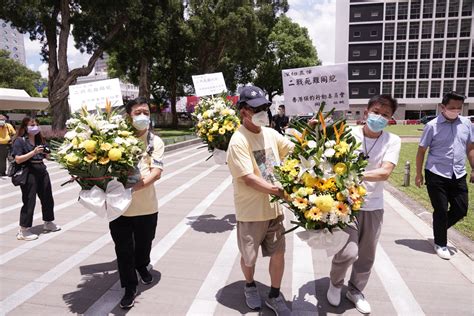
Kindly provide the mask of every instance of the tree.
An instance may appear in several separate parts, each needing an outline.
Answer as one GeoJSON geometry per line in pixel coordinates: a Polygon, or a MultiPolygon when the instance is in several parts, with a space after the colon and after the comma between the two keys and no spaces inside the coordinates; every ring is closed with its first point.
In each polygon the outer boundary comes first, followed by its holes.
{"type": "Polygon", "coordinates": [[[275,95],[283,93],[281,73],[283,69],[287,69],[320,65],[321,63],[317,56],[316,50],[312,43],[306,28],[300,26],[285,15],[278,16],[278,21],[270,33],[263,57],[257,65],[255,75],[253,82],[267,92],[270,102],[275,95]]]}
{"type": "Polygon", "coordinates": [[[26,67],[20,63],[9,57],[10,53],[5,50],[0,50],[0,87],[4,88],[21,89],[25,90],[30,96],[35,97],[40,96],[35,87],[35,84],[41,80],[41,76],[39,72],[35,72],[26,67]]]}
{"type": "Polygon", "coordinates": [[[119,32],[123,31],[130,17],[139,13],[141,2],[130,0],[107,1],[103,0],[46,0],[42,1],[32,0],[19,1],[11,0],[5,0],[0,7],[0,17],[8,21],[21,32],[29,34],[31,40],[39,40],[42,44],[42,59],[48,63],[48,96],[51,107],[51,111],[53,118],[53,129],[62,129],[69,116],[69,109],[67,101],[69,85],[74,84],[78,77],[88,75],[92,70],[97,60],[112,42],[119,32]],[[76,48],[91,55],[86,66],[70,70],[67,57],[68,39],[71,34],[74,38],[76,48]]]}

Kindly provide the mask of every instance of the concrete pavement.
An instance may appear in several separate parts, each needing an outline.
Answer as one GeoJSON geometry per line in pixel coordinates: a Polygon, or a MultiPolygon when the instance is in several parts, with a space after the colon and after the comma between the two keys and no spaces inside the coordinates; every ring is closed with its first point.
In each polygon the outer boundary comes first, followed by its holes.
{"type": "MultiPolygon", "coordinates": [[[[122,294],[119,284],[113,244],[110,238],[107,222],[95,216],[77,203],[79,188],[76,184],[60,185],[68,174],[50,163],[56,206],[56,222],[64,228],[61,232],[40,235],[38,240],[30,242],[17,241],[15,237],[21,202],[20,190],[10,184],[10,178],[0,180],[0,313],[11,315],[53,315],[76,314],[96,315],[117,314],[144,315],[221,315],[256,314],[245,306],[242,288],[243,284],[235,235],[235,223],[230,176],[226,166],[216,166],[212,160],[204,161],[209,155],[205,149],[197,149],[198,144],[168,152],[165,156],[165,174],[156,185],[160,208],[157,232],[152,252],[154,282],[147,286],[140,285],[135,307],[126,312],[116,305],[122,294]]],[[[459,250],[449,262],[435,256],[432,246],[431,228],[395,197],[387,192],[383,230],[373,272],[365,293],[375,315],[472,315],[474,307],[473,262],[459,250]]],[[[292,233],[287,236],[286,267],[281,291],[296,315],[334,314],[360,315],[353,305],[343,298],[340,307],[330,307],[325,297],[329,280],[330,259],[324,251],[311,249],[292,233]]],[[[269,289],[268,258],[259,258],[255,275],[262,298],[269,289]]],[[[41,232],[41,205],[37,205],[33,231],[41,232]]],[[[266,306],[258,314],[273,315],[266,306]]],[[[288,212],[287,221],[292,218],[288,212]]]]}

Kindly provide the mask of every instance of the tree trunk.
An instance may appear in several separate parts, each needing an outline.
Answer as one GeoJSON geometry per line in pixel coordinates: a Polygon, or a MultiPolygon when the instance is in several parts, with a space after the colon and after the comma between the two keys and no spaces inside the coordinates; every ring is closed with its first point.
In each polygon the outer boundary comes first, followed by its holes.
{"type": "Polygon", "coordinates": [[[139,89],[139,97],[144,97],[147,99],[151,98],[150,97],[150,81],[149,60],[146,56],[142,56],[140,59],[140,68],[139,89]]]}
{"type": "Polygon", "coordinates": [[[69,119],[70,115],[70,109],[68,103],[67,97],[63,98],[54,100],[50,100],[51,108],[51,113],[53,118],[52,125],[52,129],[55,131],[64,129],[66,121],[69,119]]]}

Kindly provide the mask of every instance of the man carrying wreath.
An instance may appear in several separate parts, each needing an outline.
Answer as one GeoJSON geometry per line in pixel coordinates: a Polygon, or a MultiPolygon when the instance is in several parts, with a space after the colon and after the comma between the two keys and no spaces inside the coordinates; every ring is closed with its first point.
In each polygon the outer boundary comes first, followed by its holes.
{"type": "Polygon", "coordinates": [[[234,201],[236,212],[238,245],[241,256],[241,268],[246,281],[244,292],[247,306],[253,310],[261,308],[261,299],[254,280],[255,266],[259,249],[261,246],[263,256],[270,256],[269,272],[271,279],[271,290],[265,301],[266,305],[274,311],[276,315],[287,315],[291,314],[280,292],[280,288],[284,269],[285,238],[283,234],[285,230],[283,224],[283,212],[277,202],[271,202],[271,195],[283,197],[284,193],[282,189],[274,184],[273,167],[278,164],[293,148],[293,144],[273,129],[265,127],[269,124],[267,111],[271,104],[265,97],[264,93],[260,88],[253,86],[247,86],[242,89],[238,105],[242,121],[240,128],[234,133],[230,141],[227,154],[227,162],[233,178],[234,196],[234,201]]]}

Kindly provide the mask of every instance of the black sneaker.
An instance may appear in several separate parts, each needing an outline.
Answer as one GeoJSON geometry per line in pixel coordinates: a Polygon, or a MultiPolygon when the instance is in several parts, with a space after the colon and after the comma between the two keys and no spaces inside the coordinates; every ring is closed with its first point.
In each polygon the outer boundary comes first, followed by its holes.
{"type": "Polygon", "coordinates": [[[140,276],[141,280],[142,283],[146,285],[149,284],[153,282],[153,277],[146,267],[145,265],[145,267],[137,268],[137,270],[140,276]]]}
{"type": "Polygon", "coordinates": [[[125,288],[125,293],[123,297],[120,302],[120,306],[122,309],[126,309],[130,308],[134,306],[134,299],[136,296],[136,288],[125,288]]]}

